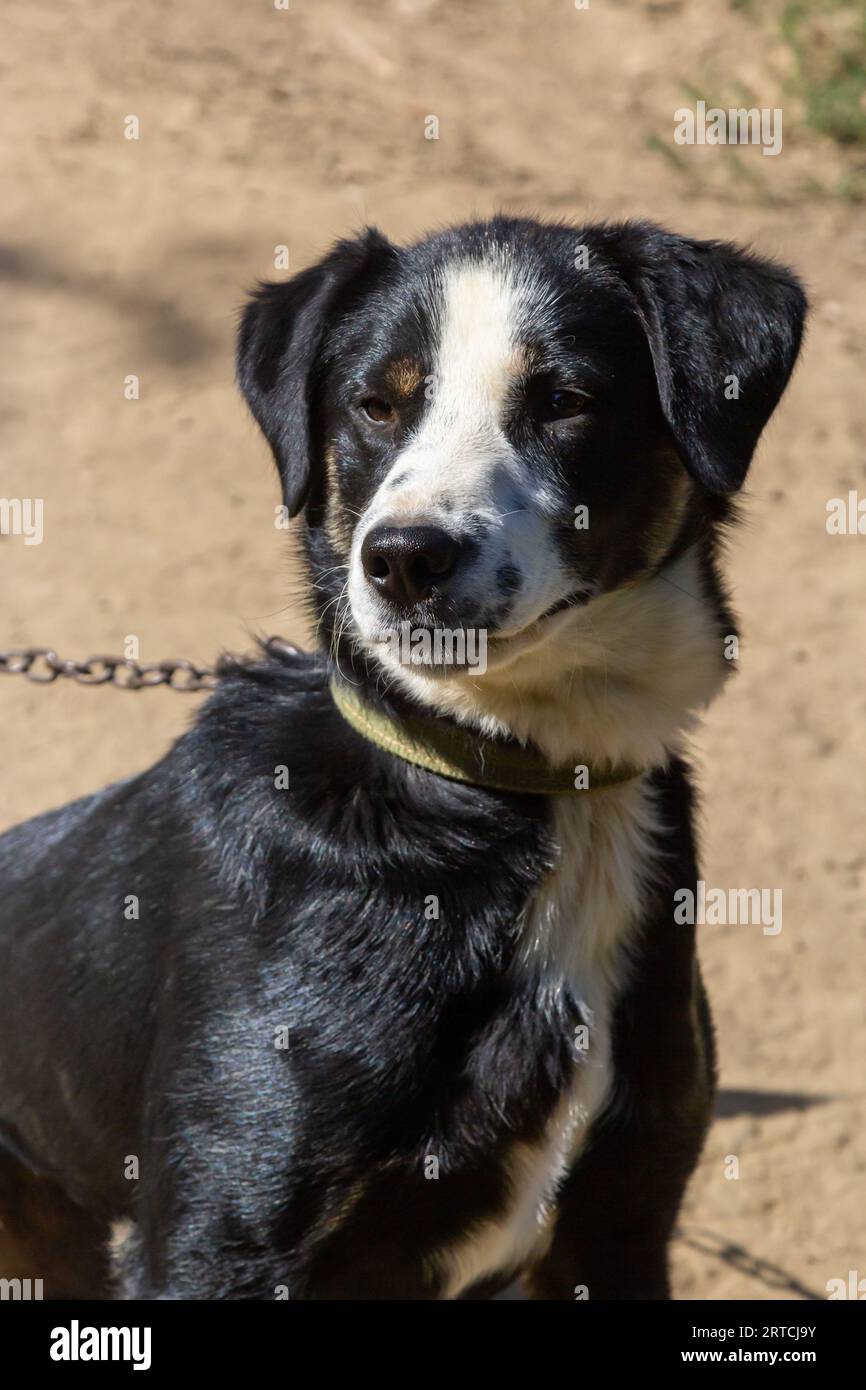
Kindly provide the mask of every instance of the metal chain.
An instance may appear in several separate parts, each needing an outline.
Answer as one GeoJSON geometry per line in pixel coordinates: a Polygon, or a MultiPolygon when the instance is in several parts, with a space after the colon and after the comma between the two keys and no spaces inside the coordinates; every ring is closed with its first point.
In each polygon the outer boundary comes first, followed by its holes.
{"type": "Polygon", "coordinates": [[[84,661],[63,660],[52,648],[33,647],[0,652],[0,674],[18,674],[37,684],[51,684],[59,677],[66,677],[82,685],[99,685],[110,684],[119,689],[136,690],[167,686],[176,691],[188,693],[215,688],[220,677],[240,661],[234,657],[220,657],[214,666],[201,666],[184,659],[145,663],[134,659],[114,656],[93,656],[84,661]]]}
{"type": "Polygon", "coordinates": [[[674,1233],[674,1239],[696,1251],[717,1259],[770,1288],[798,1294],[803,1299],[822,1302],[823,1296],[771,1262],[754,1255],[742,1246],[718,1233],[697,1228],[678,1228],[674,1233]]]}
{"type": "MultiPolygon", "coordinates": [[[[241,656],[230,654],[221,655],[213,666],[202,666],[185,659],[146,663],[130,658],[103,655],[93,656],[82,662],[61,659],[54,649],[42,647],[0,651],[0,674],[18,674],[37,684],[51,684],[59,677],[67,677],[82,685],[97,685],[110,684],[119,689],[128,690],[148,689],[163,686],[184,693],[213,689],[222,677],[241,666],[247,666],[261,658],[256,654],[241,656]]],[[[271,656],[298,655],[299,649],[281,637],[271,636],[264,644],[264,651],[271,656]]]]}

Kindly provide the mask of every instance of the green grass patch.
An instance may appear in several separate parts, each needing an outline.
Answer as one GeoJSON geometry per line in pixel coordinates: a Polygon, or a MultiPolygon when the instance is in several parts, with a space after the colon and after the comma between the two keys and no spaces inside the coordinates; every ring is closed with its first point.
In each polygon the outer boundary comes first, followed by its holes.
{"type": "Polygon", "coordinates": [[[805,122],[816,131],[831,138],[841,146],[866,148],[866,0],[790,0],[781,16],[781,34],[793,53],[795,64],[792,91],[802,102],[805,122]]]}

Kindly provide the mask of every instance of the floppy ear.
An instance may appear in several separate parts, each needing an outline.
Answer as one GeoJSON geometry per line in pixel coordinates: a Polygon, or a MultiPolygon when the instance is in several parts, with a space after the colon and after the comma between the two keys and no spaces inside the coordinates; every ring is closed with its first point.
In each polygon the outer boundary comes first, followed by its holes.
{"type": "Polygon", "coordinates": [[[394,255],[393,246],[375,229],[367,229],[359,238],[338,242],[323,260],[285,282],[261,283],[243,311],[238,334],[236,365],[238,382],[249,406],[273,452],[281,478],[285,503],[291,516],[297,515],[304,503],[310,483],[312,463],[311,412],[316,362],[326,332],[341,310],[346,310],[372,264],[394,255]]]}
{"type": "Polygon", "coordinates": [[[647,223],[622,226],[617,261],[638,301],[652,356],[662,410],[683,462],[696,479],[714,493],[733,492],[742,485],[759,437],[785,389],[799,351],[807,303],[802,287],[792,271],[721,242],[695,241],[671,235],[647,223]]]}

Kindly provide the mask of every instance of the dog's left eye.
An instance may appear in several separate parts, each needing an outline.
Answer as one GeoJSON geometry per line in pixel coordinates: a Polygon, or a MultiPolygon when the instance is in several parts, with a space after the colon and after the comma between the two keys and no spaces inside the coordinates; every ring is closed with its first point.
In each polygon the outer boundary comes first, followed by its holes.
{"type": "Polygon", "coordinates": [[[397,417],[395,409],[386,399],[374,396],[370,396],[363,399],[360,403],[360,407],[369,420],[378,424],[393,424],[397,417]]]}
{"type": "Polygon", "coordinates": [[[581,414],[589,405],[589,398],[583,393],[576,390],[563,388],[550,391],[538,400],[533,413],[538,420],[546,423],[569,419],[581,414]]]}

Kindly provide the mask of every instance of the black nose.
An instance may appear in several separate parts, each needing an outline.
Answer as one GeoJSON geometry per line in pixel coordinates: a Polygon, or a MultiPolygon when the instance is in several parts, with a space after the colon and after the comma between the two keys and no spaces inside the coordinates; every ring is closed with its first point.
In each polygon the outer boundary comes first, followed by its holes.
{"type": "Polygon", "coordinates": [[[455,571],[460,553],[460,545],[456,539],[440,528],[431,526],[390,527],[380,526],[372,529],[365,538],[361,550],[361,559],[365,574],[375,589],[394,604],[406,608],[414,606],[446,583],[455,571]]]}

